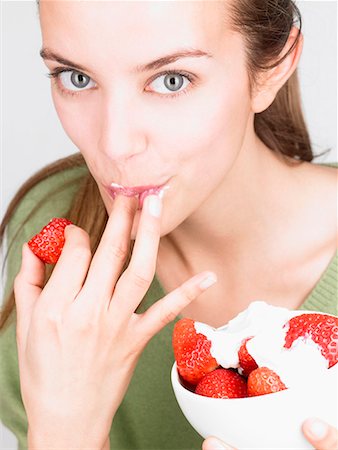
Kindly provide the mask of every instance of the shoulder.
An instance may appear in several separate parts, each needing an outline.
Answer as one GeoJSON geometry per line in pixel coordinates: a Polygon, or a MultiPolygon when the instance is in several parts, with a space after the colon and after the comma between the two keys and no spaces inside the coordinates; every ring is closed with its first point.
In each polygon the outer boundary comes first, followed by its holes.
{"type": "Polygon", "coordinates": [[[310,173],[312,173],[315,178],[318,178],[318,181],[322,181],[324,186],[330,186],[337,185],[338,162],[318,163],[313,162],[311,163],[307,163],[307,167],[310,173]]]}
{"type": "MultiPolygon", "coordinates": [[[[23,216],[25,212],[33,212],[32,208],[33,208],[39,204],[46,203],[58,204],[61,200],[69,198],[72,196],[88,172],[87,166],[79,166],[77,167],[65,169],[51,175],[47,175],[44,179],[36,184],[28,190],[22,198],[13,216],[23,216]]],[[[36,212],[37,208],[33,211],[36,212]]]]}
{"type": "Polygon", "coordinates": [[[6,228],[6,271],[7,275],[6,280],[5,297],[10,289],[14,278],[19,269],[21,262],[21,251],[23,243],[26,242],[54,217],[66,217],[69,210],[74,196],[80,187],[88,172],[88,168],[84,165],[65,169],[46,177],[28,190],[22,197],[19,202],[10,219],[6,228]]]}
{"type": "Polygon", "coordinates": [[[17,231],[18,227],[22,227],[29,223],[30,227],[36,227],[40,229],[44,224],[52,218],[58,215],[65,215],[69,208],[73,197],[79,188],[88,171],[85,165],[72,168],[68,168],[52,175],[48,176],[28,190],[22,198],[12,216],[8,226],[8,233],[11,235],[17,231]]]}
{"type": "Polygon", "coordinates": [[[310,174],[317,179],[322,182],[324,186],[332,184],[337,183],[338,166],[338,162],[334,162],[320,163],[312,162],[310,163],[305,163],[305,167],[310,174]]]}
{"type": "Polygon", "coordinates": [[[318,172],[318,184],[321,183],[322,189],[322,194],[321,192],[323,203],[323,211],[328,210],[328,214],[334,222],[335,234],[334,232],[335,239],[338,239],[338,216],[337,203],[338,181],[338,162],[334,163],[319,164],[315,165],[318,172]]]}
{"type": "Polygon", "coordinates": [[[336,206],[337,200],[338,176],[338,162],[333,162],[329,163],[306,163],[303,170],[305,175],[304,179],[307,186],[307,192],[312,198],[314,204],[317,204],[318,208],[322,215],[325,214],[335,222],[337,232],[337,210],[336,206]]]}

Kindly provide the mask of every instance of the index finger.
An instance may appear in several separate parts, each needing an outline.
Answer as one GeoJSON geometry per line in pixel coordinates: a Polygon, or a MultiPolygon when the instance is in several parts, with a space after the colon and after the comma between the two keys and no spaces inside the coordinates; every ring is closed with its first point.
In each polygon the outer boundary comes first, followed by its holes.
{"type": "Polygon", "coordinates": [[[124,264],[129,254],[132,227],[138,204],[138,199],[134,197],[128,197],[121,195],[117,195],[114,201],[113,209],[110,215],[99,245],[95,253],[90,266],[86,280],[83,287],[83,292],[89,293],[89,297],[85,295],[84,301],[92,295],[95,295],[95,300],[91,297],[90,301],[94,301],[97,305],[97,301],[106,302],[111,298],[117,280],[121,273],[124,264]]]}
{"type": "Polygon", "coordinates": [[[124,272],[118,281],[112,300],[111,304],[113,315],[115,318],[117,311],[123,314],[127,313],[128,317],[137,307],[149,288],[155,274],[156,264],[161,227],[161,216],[162,202],[160,196],[156,195],[150,195],[145,198],[143,206],[132,255],[128,267],[124,272]]]}

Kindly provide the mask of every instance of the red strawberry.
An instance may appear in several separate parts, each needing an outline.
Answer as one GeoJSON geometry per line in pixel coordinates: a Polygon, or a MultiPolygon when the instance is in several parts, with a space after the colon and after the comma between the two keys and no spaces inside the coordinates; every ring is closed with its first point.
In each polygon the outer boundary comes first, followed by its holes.
{"type": "Polygon", "coordinates": [[[28,244],[30,248],[34,253],[37,256],[44,262],[50,264],[55,264],[59,258],[63,247],[65,242],[64,232],[65,226],[72,224],[69,220],[62,218],[53,218],[42,230],[29,241],[28,244]]]}
{"type": "Polygon", "coordinates": [[[179,374],[188,382],[195,385],[201,380],[203,376],[210,372],[219,366],[215,358],[210,354],[211,342],[206,336],[201,333],[197,333],[194,326],[194,320],[187,318],[183,318],[176,323],[173,332],[173,348],[179,374]]]}
{"type": "Polygon", "coordinates": [[[196,387],[195,393],[201,395],[216,398],[240,398],[247,397],[247,384],[246,379],[233,369],[229,369],[219,368],[205,375],[196,387]]]}
{"type": "Polygon", "coordinates": [[[310,339],[320,346],[322,355],[329,361],[329,368],[336,364],[338,360],[338,318],[334,316],[326,314],[310,313],[305,313],[294,317],[287,322],[283,327],[289,327],[286,334],[284,347],[289,349],[298,338],[304,339],[302,340],[310,339]]]}
{"type": "Polygon", "coordinates": [[[248,378],[247,382],[248,396],[256,396],[263,395],[287,389],[283,382],[281,380],[277,373],[266,367],[259,367],[251,372],[248,378]]]}
{"type": "Polygon", "coordinates": [[[251,339],[252,339],[253,336],[251,336],[242,341],[241,347],[240,348],[238,352],[239,362],[240,367],[243,371],[243,375],[247,377],[250,373],[251,371],[255,370],[258,366],[256,362],[253,357],[249,354],[246,346],[246,342],[251,339]]]}

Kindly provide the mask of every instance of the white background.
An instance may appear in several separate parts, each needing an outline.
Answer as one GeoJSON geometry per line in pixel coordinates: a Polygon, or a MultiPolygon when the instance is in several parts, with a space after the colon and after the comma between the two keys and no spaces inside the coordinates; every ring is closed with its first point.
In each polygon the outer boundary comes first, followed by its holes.
{"type": "MultiPolygon", "coordinates": [[[[40,58],[41,38],[35,1],[1,1],[1,100],[1,156],[0,217],[2,218],[10,200],[18,188],[29,176],[48,163],[77,151],[75,147],[63,131],[53,107],[49,87],[50,81],[45,75],[47,70],[40,58]]],[[[331,148],[329,153],[317,161],[337,161],[337,1],[302,1],[296,2],[302,13],[303,21],[304,47],[299,66],[299,71],[305,115],[315,153],[331,148]]],[[[16,439],[4,426],[0,424],[0,450],[16,450],[16,439]]]]}

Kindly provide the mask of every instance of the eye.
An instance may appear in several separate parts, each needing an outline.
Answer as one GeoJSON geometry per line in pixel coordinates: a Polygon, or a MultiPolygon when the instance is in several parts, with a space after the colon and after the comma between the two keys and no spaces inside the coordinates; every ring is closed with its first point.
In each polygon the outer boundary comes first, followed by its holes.
{"type": "Polygon", "coordinates": [[[183,73],[172,71],[167,71],[154,79],[150,84],[153,90],[161,94],[176,93],[180,91],[184,91],[187,86],[191,83],[192,79],[190,75],[183,73]],[[181,89],[183,85],[184,89],[181,89]]]}
{"type": "Polygon", "coordinates": [[[79,71],[60,68],[49,74],[49,76],[55,78],[61,86],[61,87],[67,91],[71,91],[76,92],[89,89],[96,86],[96,83],[88,76],[79,71]]]}
{"type": "Polygon", "coordinates": [[[72,90],[81,90],[95,86],[95,83],[91,79],[91,78],[84,74],[80,72],[74,70],[72,71],[65,71],[59,74],[59,78],[61,83],[65,89],[72,90]]]}
{"type": "MultiPolygon", "coordinates": [[[[151,93],[156,92],[163,95],[168,98],[175,98],[182,94],[186,94],[190,91],[184,88],[190,85],[195,85],[195,76],[189,73],[175,70],[169,70],[155,76],[148,86],[153,86],[151,90],[145,89],[151,93]]],[[[92,88],[96,88],[97,84],[87,75],[73,69],[61,67],[58,67],[48,74],[47,75],[48,77],[54,79],[56,86],[61,93],[65,95],[69,94],[73,96],[78,94],[82,91],[91,90],[92,88]]]]}

